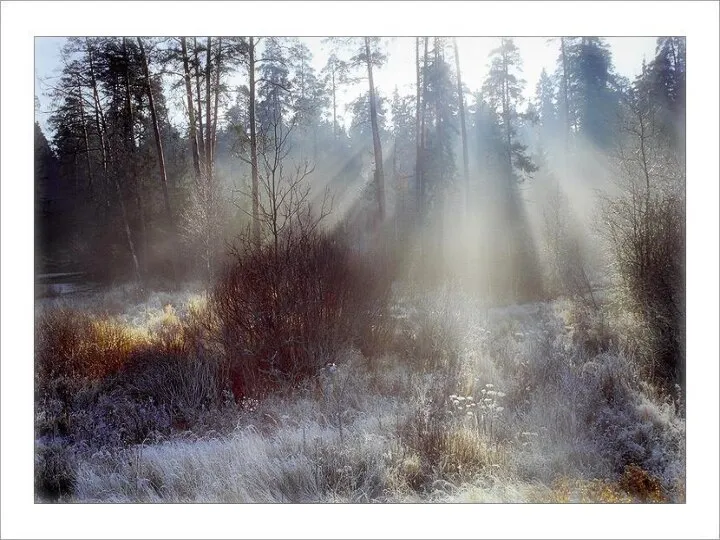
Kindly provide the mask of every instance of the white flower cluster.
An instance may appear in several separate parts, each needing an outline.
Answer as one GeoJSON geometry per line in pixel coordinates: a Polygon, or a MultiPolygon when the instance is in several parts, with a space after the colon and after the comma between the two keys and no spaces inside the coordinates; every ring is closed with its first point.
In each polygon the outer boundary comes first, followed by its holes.
{"type": "Polygon", "coordinates": [[[489,383],[481,390],[480,410],[485,414],[492,417],[497,417],[505,408],[499,405],[499,400],[505,397],[505,393],[494,390],[494,385],[489,383]]]}
{"type": "Polygon", "coordinates": [[[493,384],[486,384],[481,391],[481,397],[477,402],[473,396],[461,396],[453,394],[449,396],[449,403],[452,415],[463,414],[469,416],[473,416],[479,411],[481,416],[492,418],[496,418],[505,409],[500,404],[499,400],[505,397],[505,393],[500,391],[496,391],[493,384]]]}
{"type": "Polygon", "coordinates": [[[453,414],[465,414],[468,416],[474,416],[474,410],[477,406],[472,396],[458,396],[454,394],[449,396],[453,414]]]}

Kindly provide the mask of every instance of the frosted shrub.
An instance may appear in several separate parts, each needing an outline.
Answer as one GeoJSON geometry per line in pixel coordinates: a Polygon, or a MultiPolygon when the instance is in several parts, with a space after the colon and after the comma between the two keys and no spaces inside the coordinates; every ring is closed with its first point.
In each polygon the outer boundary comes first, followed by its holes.
{"type": "Polygon", "coordinates": [[[52,502],[64,497],[71,495],[75,480],[76,457],[71,446],[61,439],[50,439],[36,443],[34,467],[35,496],[42,502],[52,502]]]}
{"type": "Polygon", "coordinates": [[[355,344],[365,326],[374,323],[377,313],[382,311],[389,296],[389,279],[377,273],[366,261],[358,261],[341,238],[333,238],[312,232],[300,237],[290,236],[279,252],[268,246],[257,247],[247,245],[217,283],[211,295],[210,304],[218,321],[220,338],[230,365],[233,391],[238,399],[245,395],[259,395],[282,386],[295,384],[315,373],[339,353],[355,344]]]}

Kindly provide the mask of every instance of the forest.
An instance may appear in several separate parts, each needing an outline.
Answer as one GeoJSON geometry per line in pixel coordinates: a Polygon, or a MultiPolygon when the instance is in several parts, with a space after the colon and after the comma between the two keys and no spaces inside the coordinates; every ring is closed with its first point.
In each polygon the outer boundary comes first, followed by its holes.
{"type": "Polygon", "coordinates": [[[48,128],[35,121],[35,498],[46,502],[685,502],[685,38],[662,36],[632,81],[616,72],[608,40],[598,37],[536,38],[556,49],[556,63],[535,81],[525,81],[521,51],[512,37],[497,38],[484,67],[460,61],[469,51],[448,37],[393,38],[413,51],[413,83],[379,87],[377,77],[388,61],[390,40],[376,37],[326,37],[327,63],[317,70],[311,47],[296,37],[70,37],[64,42],[58,75],[51,80],[48,128]],[[487,71],[481,87],[473,90],[462,82],[470,70],[487,71]],[[344,88],[362,86],[360,96],[345,104],[344,88]]]}

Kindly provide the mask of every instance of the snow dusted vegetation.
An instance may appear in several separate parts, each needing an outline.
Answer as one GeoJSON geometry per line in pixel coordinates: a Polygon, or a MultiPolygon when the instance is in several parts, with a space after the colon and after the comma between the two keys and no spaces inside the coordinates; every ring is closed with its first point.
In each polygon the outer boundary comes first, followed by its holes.
{"type": "MultiPolygon", "coordinates": [[[[681,402],[665,397],[641,380],[631,359],[618,344],[594,354],[582,340],[571,302],[563,300],[495,308],[484,307],[456,290],[446,288],[431,294],[395,296],[383,349],[367,355],[352,346],[337,353],[330,363],[293,387],[267,393],[261,398],[235,399],[228,388],[215,394],[209,391],[214,374],[207,358],[172,359],[159,344],[189,338],[187,318],[205,302],[199,293],[156,293],[103,321],[105,332],[115,334],[111,347],[151,348],[159,366],[140,363],[104,380],[78,386],[64,401],[58,388],[38,408],[37,471],[38,497],[53,495],[70,502],[684,502],[684,421],[681,402]]],[[[77,301],[111,307],[120,290],[77,301]]],[[[39,319],[72,305],[67,303],[39,309],[39,319]]]]}

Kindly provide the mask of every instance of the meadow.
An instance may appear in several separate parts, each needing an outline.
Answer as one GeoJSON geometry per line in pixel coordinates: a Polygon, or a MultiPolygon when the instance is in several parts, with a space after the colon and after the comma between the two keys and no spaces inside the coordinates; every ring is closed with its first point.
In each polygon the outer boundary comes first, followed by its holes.
{"type": "MultiPolygon", "coordinates": [[[[640,323],[613,311],[610,297],[597,314],[576,300],[563,299],[499,307],[486,306],[457,286],[446,284],[428,292],[395,283],[374,294],[361,317],[349,281],[339,282],[333,294],[320,295],[322,307],[289,302],[277,307],[279,326],[261,326],[262,316],[243,326],[240,306],[229,311],[227,281],[208,292],[199,285],[182,292],[139,293],[130,286],[36,302],[36,499],[40,502],[597,502],[685,502],[685,422],[682,398],[653,383],[640,359],[643,332],[640,323]]],[[[296,297],[311,284],[305,282],[294,291],[296,297]]],[[[247,304],[247,317],[259,315],[247,304]]]]}

